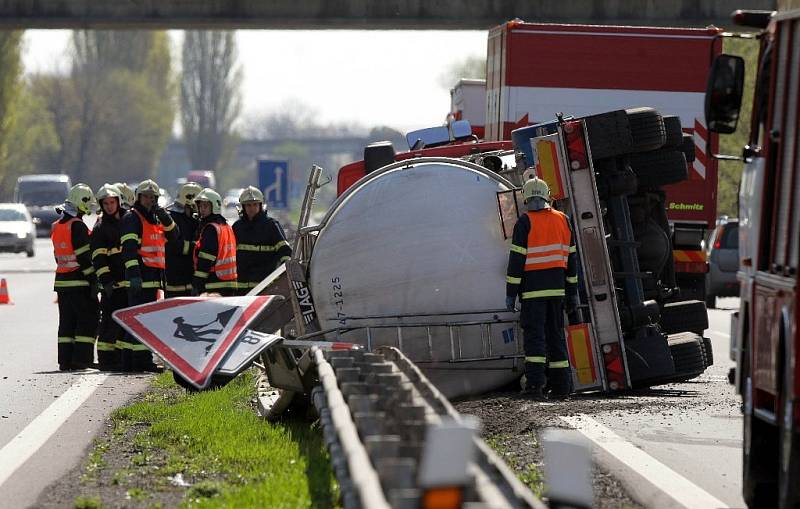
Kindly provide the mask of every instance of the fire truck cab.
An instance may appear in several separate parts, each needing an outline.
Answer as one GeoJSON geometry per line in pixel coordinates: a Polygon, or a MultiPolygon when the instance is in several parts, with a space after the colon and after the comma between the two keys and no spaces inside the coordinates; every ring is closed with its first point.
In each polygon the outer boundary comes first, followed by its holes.
{"type": "MultiPolygon", "coordinates": [[[[736,384],[743,398],[743,495],[749,507],[800,508],[800,337],[797,324],[798,311],[797,290],[800,259],[800,132],[800,1],[778,1],[778,11],[736,11],[734,22],[763,30],[756,37],[760,45],[749,137],[741,158],[745,162],[739,192],[740,308],[732,323],[733,353],[737,361],[736,384]]],[[[738,56],[720,55],[713,63],[706,94],[706,117],[710,131],[726,134],[735,132],[743,93],[744,61],[738,56]]]]}

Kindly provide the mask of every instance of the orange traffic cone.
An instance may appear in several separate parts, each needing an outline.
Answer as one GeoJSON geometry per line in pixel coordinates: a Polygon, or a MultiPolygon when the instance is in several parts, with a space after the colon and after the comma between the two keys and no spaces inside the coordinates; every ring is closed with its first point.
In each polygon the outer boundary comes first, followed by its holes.
{"type": "Polygon", "coordinates": [[[8,291],[6,279],[2,278],[0,281],[0,305],[5,304],[12,304],[8,291]]]}

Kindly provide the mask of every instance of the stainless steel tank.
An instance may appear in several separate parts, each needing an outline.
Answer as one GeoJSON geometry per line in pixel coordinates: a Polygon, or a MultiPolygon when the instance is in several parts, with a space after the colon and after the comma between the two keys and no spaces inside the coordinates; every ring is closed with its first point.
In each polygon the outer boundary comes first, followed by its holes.
{"type": "Polygon", "coordinates": [[[497,192],[514,188],[510,181],[478,165],[453,159],[420,158],[389,165],[365,177],[335,201],[321,224],[310,261],[309,282],[322,329],[342,328],[341,338],[373,348],[383,345],[399,346],[448,397],[479,394],[511,382],[521,374],[521,337],[513,313],[504,311],[505,276],[510,240],[505,240],[498,207],[497,192]]]}

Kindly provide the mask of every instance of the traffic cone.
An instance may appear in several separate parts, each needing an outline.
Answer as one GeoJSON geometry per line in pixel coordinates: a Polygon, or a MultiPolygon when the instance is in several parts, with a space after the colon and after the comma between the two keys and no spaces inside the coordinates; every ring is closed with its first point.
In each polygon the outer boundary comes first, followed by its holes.
{"type": "Polygon", "coordinates": [[[6,279],[2,278],[0,281],[0,305],[5,304],[12,304],[8,291],[6,279]]]}

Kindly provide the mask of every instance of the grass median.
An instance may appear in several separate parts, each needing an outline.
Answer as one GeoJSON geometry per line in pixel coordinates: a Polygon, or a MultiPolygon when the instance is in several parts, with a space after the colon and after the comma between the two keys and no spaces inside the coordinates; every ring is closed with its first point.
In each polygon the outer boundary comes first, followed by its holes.
{"type": "Polygon", "coordinates": [[[170,372],[155,378],[152,387],[141,400],[114,412],[111,432],[97,443],[85,466],[81,480],[81,494],[74,502],[74,507],[174,507],[335,507],[338,503],[338,491],[319,427],[301,419],[292,419],[279,423],[269,423],[258,417],[253,408],[255,393],[255,375],[248,371],[220,390],[188,394],[174,384],[170,372]]]}

